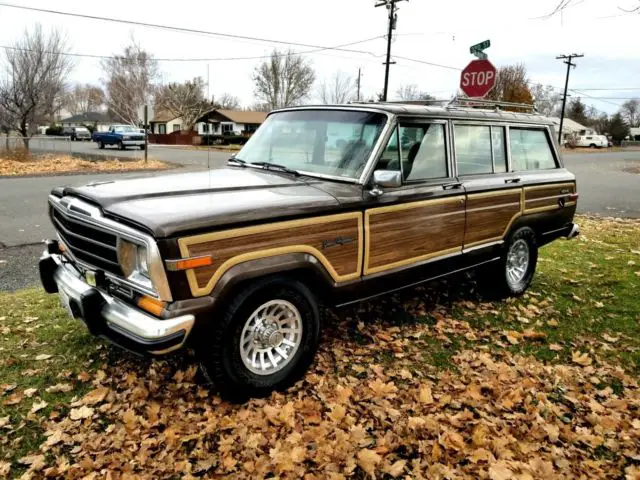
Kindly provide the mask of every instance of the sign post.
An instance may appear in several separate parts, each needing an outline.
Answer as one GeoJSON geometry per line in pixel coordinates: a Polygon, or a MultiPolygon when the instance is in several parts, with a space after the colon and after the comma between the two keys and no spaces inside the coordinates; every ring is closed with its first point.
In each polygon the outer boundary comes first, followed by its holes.
{"type": "Polygon", "coordinates": [[[461,74],[460,88],[468,97],[475,98],[483,98],[494,88],[496,81],[496,69],[490,61],[485,59],[472,60],[463,70],[461,74]]]}

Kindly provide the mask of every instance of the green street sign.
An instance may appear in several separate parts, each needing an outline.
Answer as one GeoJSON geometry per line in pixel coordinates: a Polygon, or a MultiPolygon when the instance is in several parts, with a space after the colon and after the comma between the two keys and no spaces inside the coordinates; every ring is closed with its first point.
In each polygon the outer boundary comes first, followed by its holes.
{"type": "Polygon", "coordinates": [[[475,53],[479,53],[488,48],[491,46],[490,40],[487,40],[470,47],[470,53],[475,54],[475,53]]]}

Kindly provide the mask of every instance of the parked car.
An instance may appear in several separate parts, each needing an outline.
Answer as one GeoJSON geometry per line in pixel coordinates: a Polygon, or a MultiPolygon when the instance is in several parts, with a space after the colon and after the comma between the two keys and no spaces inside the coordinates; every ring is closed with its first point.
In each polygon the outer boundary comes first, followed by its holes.
{"type": "Polygon", "coordinates": [[[89,141],[93,138],[90,132],[86,127],[63,127],[62,132],[61,131],[62,136],[66,136],[70,137],[71,141],[89,141]]]}
{"type": "Polygon", "coordinates": [[[598,148],[605,148],[609,147],[609,142],[608,138],[604,135],[586,135],[582,136],[578,136],[575,143],[575,147],[598,148]]]}
{"type": "Polygon", "coordinates": [[[485,110],[384,104],[355,104],[342,107],[301,107],[275,111],[223,169],[54,189],[49,197],[49,213],[59,237],[48,241],[39,266],[44,289],[57,294],[71,316],[82,319],[93,334],[105,337],[131,350],[160,355],[188,346],[194,347],[205,373],[227,398],[239,400],[285,388],[298,380],[312,363],[320,338],[324,307],[345,305],[463,271],[478,270],[479,284],[494,297],[520,296],[532,282],[540,247],[561,237],[574,238],[580,229],[573,221],[578,197],[574,175],[564,168],[551,121],[539,115],[485,110]],[[337,123],[345,126],[345,149],[335,149],[336,137],[329,146],[326,131],[337,123]],[[276,132],[307,131],[316,141],[295,134],[281,139],[276,132]]]}
{"type": "Polygon", "coordinates": [[[93,141],[97,143],[100,149],[104,149],[108,145],[116,145],[119,149],[123,150],[131,146],[136,146],[143,150],[145,149],[145,134],[140,132],[140,129],[136,127],[128,125],[111,125],[107,132],[94,132],[93,137],[93,141]]]}

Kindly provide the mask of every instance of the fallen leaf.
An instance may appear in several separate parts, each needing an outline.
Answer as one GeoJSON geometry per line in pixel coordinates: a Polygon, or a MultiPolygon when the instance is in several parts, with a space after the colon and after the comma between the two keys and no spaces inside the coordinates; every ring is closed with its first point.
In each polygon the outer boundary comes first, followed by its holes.
{"type": "Polygon", "coordinates": [[[71,409],[69,415],[72,420],[78,420],[90,418],[94,413],[94,409],[86,406],[80,406],[82,407],[71,409]]]}
{"type": "Polygon", "coordinates": [[[404,471],[407,461],[405,460],[399,460],[394,463],[393,464],[386,467],[385,467],[383,471],[393,477],[397,477],[401,475],[404,471]]]}
{"type": "Polygon", "coordinates": [[[109,392],[109,388],[105,387],[100,387],[86,394],[80,401],[81,404],[86,405],[94,405],[104,401],[109,392]]]}
{"type": "Polygon", "coordinates": [[[610,343],[616,343],[619,339],[619,337],[614,337],[609,335],[605,333],[602,337],[603,337],[604,340],[610,343]]]}
{"type": "Polygon", "coordinates": [[[31,398],[37,391],[37,388],[30,388],[25,390],[24,389],[24,394],[27,398],[31,398]]]}
{"type": "Polygon", "coordinates": [[[529,330],[523,332],[522,337],[527,340],[536,341],[538,341],[546,339],[547,335],[545,334],[546,333],[529,330]]]}
{"type": "Polygon", "coordinates": [[[545,424],[543,427],[550,441],[553,443],[557,442],[559,439],[559,428],[557,425],[551,424],[545,424]]]}
{"type": "Polygon", "coordinates": [[[547,321],[547,325],[554,328],[559,326],[559,322],[555,319],[552,319],[547,321]]]}
{"type": "Polygon", "coordinates": [[[10,472],[11,464],[10,462],[0,461],[0,477],[8,477],[10,472]]]}
{"type": "Polygon", "coordinates": [[[49,354],[40,354],[35,357],[36,362],[37,361],[42,361],[50,359],[53,356],[49,354]]]}
{"type": "Polygon", "coordinates": [[[1,387],[4,394],[8,393],[16,389],[17,388],[17,384],[3,384],[1,387]]]}
{"type": "Polygon", "coordinates": [[[10,417],[10,416],[6,416],[4,417],[0,417],[0,428],[6,426],[8,423],[9,425],[10,417]]]}
{"type": "Polygon", "coordinates": [[[44,455],[29,455],[21,458],[18,461],[20,464],[29,466],[31,470],[36,471],[41,471],[45,464],[45,459],[44,455]]]}
{"type": "Polygon", "coordinates": [[[45,392],[50,393],[65,393],[69,392],[73,390],[73,386],[70,384],[57,384],[46,388],[45,392]]]}
{"type": "Polygon", "coordinates": [[[560,351],[564,348],[561,345],[557,344],[550,344],[549,347],[550,350],[555,351],[560,351]]]}
{"type": "Polygon", "coordinates": [[[358,452],[357,457],[358,465],[368,474],[373,477],[375,473],[377,465],[382,461],[382,457],[374,451],[369,449],[363,449],[358,452]]]}
{"type": "Polygon", "coordinates": [[[521,337],[521,336],[520,332],[514,331],[506,331],[504,335],[508,342],[512,344],[512,345],[516,345],[518,344],[521,337]]]}
{"type": "Polygon", "coordinates": [[[491,480],[508,480],[512,478],[514,474],[512,470],[507,467],[503,462],[496,462],[489,467],[489,476],[491,480]]]}
{"type": "Polygon", "coordinates": [[[424,404],[429,405],[433,403],[434,401],[431,388],[429,385],[423,385],[420,390],[419,395],[419,401],[424,404]]]}
{"type": "Polygon", "coordinates": [[[42,400],[39,402],[34,402],[30,411],[30,413],[36,413],[41,410],[48,406],[47,402],[46,402],[42,400]]]}
{"type": "Polygon", "coordinates": [[[588,366],[592,363],[592,359],[590,357],[587,353],[581,353],[577,351],[573,351],[575,352],[572,352],[572,361],[577,364],[583,366],[588,366]]]}

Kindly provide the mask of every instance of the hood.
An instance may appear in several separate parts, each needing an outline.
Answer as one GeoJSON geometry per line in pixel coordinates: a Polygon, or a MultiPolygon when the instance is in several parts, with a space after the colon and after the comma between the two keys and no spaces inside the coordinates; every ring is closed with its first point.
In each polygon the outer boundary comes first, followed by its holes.
{"type": "Polygon", "coordinates": [[[272,172],[247,168],[230,167],[221,169],[91,184],[79,187],[66,187],[62,194],[77,196],[97,204],[108,214],[126,219],[145,228],[159,238],[220,226],[288,216],[306,215],[337,207],[338,203],[335,197],[313,185],[313,180],[293,177],[272,172]]]}

